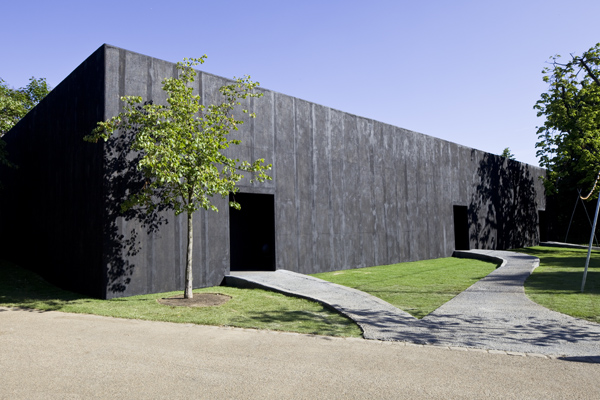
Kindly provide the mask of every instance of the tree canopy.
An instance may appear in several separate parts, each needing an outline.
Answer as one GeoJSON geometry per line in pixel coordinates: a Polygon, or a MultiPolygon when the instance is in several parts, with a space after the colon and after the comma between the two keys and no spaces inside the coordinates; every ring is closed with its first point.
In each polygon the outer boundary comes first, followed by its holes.
{"type": "Polygon", "coordinates": [[[8,131],[49,93],[51,89],[47,84],[45,78],[37,78],[31,77],[28,85],[19,89],[10,88],[5,81],[0,78],[0,137],[8,131]]]}
{"type": "MultiPolygon", "coordinates": [[[[200,209],[219,211],[212,201],[213,196],[228,197],[229,193],[237,191],[236,183],[243,178],[242,173],[251,173],[254,180],[261,182],[270,178],[266,173],[272,166],[264,164],[264,158],[252,162],[229,158],[222,152],[232,145],[237,145],[242,142],[226,136],[244,122],[234,116],[234,111],[239,111],[253,118],[254,114],[240,108],[242,99],[263,96],[255,90],[259,83],[251,81],[249,76],[236,79],[233,83],[221,87],[222,102],[218,104],[204,105],[199,95],[195,95],[191,86],[197,74],[193,67],[203,63],[206,56],[199,58],[185,59],[177,64],[178,77],[164,79],[162,88],[168,95],[167,104],[156,104],[136,96],[127,96],[120,98],[124,103],[123,111],[111,119],[99,122],[96,129],[85,139],[94,142],[100,139],[107,140],[117,130],[133,133],[130,149],[138,154],[138,169],[145,175],[146,183],[139,191],[131,193],[121,206],[123,211],[136,207],[142,207],[150,212],[159,206],[174,210],[176,215],[186,212],[188,224],[188,241],[186,267],[185,298],[192,298],[192,271],[193,213],[200,209]]],[[[240,209],[239,203],[230,201],[230,206],[240,209]]]]}
{"type": "Polygon", "coordinates": [[[8,159],[8,155],[5,148],[6,144],[1,138],[8,131],[49,93],[51,89],[47,84],[45,78],[37,78],[31,77],[28,85],[19,89],[12,89],[4,80],[0,78],[0,164],[12,166],[8,159]]]}
{"type": "Polygon", "coordinates": [[[548,92],[542,94],[534,107],[537,111],[537,116],[545,118],[544,124],[538,128],[537,154],[541,166],[547,168],[547,177],[544,182],[548,193],[571,191],[579,189],[586,193],[592,188],[600,167],[600,42],[580,56],[572,54],[567,62],[561,63],[561,58],[558,54],[550,58],[550,65],[543,70],[543,80],[549,84],[548,92]]]}
{"type": "Polygon", "coordinates": [[[513,160],[515,159],[514,155],[511,151],[509,147],[506,147],[503,151],[501,155],[503,157],[513,160]]]}

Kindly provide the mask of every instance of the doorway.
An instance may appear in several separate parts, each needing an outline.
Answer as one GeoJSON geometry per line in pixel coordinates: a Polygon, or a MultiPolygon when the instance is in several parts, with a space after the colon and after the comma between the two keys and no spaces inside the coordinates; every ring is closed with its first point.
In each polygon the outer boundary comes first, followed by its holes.
{"type": "Polygon", "coordinates": [[[274,207],[274,195],[267,194],[237,193],[229,195],[229,201],[238,201],[242,210],[229,209],[230,235],[230,271],[275,271],[275,230],[274,207]]]}
{"type": "Polygon", "coordinates": [[[469,232],[468,217],[468,210],[467,206],[463,206],[453,205],[454,224],[455,246],[455,250],[470,250],[469,232]]]}

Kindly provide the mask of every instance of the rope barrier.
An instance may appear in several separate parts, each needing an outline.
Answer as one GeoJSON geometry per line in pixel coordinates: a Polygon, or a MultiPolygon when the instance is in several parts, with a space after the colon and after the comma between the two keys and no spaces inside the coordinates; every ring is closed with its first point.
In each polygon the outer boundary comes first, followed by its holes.
{"type": "Polygon", "coordinates": [[[579,197],[583,200],[585,200],[589,199],[589,198],[595,190],[599,179],[600,179],[600,170],[595,181],[593,187],[589,193],[586,197],[579,197]]]}

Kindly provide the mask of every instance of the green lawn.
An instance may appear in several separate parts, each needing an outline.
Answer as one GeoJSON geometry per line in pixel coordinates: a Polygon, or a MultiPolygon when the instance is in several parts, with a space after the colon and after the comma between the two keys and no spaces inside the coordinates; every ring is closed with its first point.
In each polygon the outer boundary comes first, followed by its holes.
{"type": "Polygon", "coordinates": [[[199,324],[275,330],[335,336],[362,337],[361,330],[353,321],[314,302],[257,289],[241,289],[226,287],[213,287],[193,291],[197,293],[205,292],[226,294],[233,298],[221,306],[200,308],[174,307],[158,304],[157,299],[182,293],[176,292],[137,296],[107,300],[93,299],[60,289],[48,283],[37,275],[7,262],[0,261],[0,306],[9,307],[21,307],[77,313],[84,313],[115,317],[199,324]]]}
{"type": "MultiPolygon", "coordinates": [[[[287,331],[327,335],[361,337],[360,329],[350,320],[316,303],[267,291],[217,287],[195,290],[196,293],[207,292],[227,294],[233,299],[221,306],[204,308],[171,307],[159,304],[156,299],[181,294],[176,292],[103,300],[92,299],[53,287],[35,274],[7,262],[0,261],[0,306],[29,308],[152,320],[287,331]]],[[[317,274],[313,276],[370,293],[417,317],[422,318],[494,270],[495,264],[471,259],[443,258],[439,259],[317,274]]],[[[580,294],[580,288],[586,250],[543,247],[534,247],[518,250],[540,258],[541,264],[525,283],[526,294],[534,301],[556,311],[600,323],[600,252],[593,252],[588,274],[585,294],[580,294]]]]}
{"type": "Polygon", "coordinates": [[[540,265],[525,282],[525,292],[532,300],[550,309],[576,317],[600,323],[600,252],[593,250],[588,271],[584,293],[580,292],[587,251],[587,249],[575,249],[551,247],[532,247],[516,250],[540,258],[540,265]]]}
{"type": "Polygon", "coordinates": [[[448,258],[430,260],[356,269],[314,274],[315,277],[363,291],[380,298],[418,318],[422,318],[436,309],[476,282],[490,273],[496,268],[498,264],[471,259],[448,258]]]}

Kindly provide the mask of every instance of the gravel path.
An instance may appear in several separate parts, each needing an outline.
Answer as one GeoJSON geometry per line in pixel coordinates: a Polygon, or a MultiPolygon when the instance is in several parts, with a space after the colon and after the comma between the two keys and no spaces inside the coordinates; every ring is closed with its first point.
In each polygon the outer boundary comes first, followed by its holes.
{"type": "Polygon", "coordinates": [[[402,342],[339,338],[268,331],[112,318],[90,315],[0,308],[0,399],[253,399],[582,399],[600,399],[600,364],[565,361],[535,354],[511,354],[474,349],[416,345],[402,342]]]}
{"type": "Polygon", "coordinates": [[[227,283],[236,286],[265,288],[318,301],[339,311],[356,321],[363,330],[365,338],[371,339],[496,350],[570,357],[586,357],[590,361],[600,362],[600,325],[578,319],[549,310],[531,301],[524,293],[523,283],[540,262],[536,257],[511,252],[484,250],[473,250],[459,253],[460,257],[503,259],[502,266],[421,320],[417,319],[384,301],[363,292],[327,282],[316,278],[283,270],[272,272],[238,272],[227,278],[227,283]]]}

